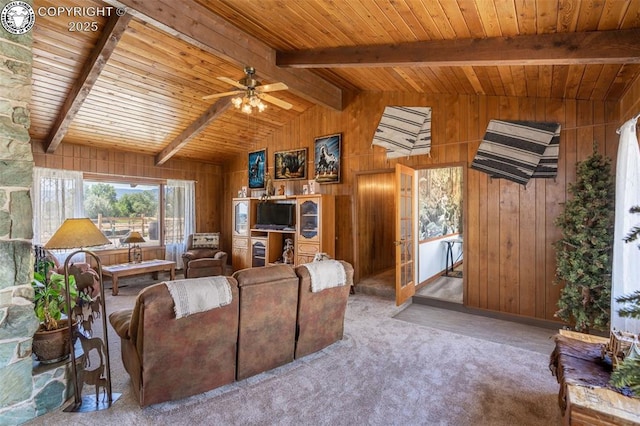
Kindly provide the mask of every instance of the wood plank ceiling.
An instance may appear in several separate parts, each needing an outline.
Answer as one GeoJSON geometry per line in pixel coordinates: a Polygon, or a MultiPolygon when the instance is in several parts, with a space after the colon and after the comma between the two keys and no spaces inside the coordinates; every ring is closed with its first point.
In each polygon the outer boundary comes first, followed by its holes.
{"type": "Polygon", "coordinates": [[[66,0],[64,6],[85,8],[126,7],[129,13],[119,18],[111,8],[110,16],[86,17],[54,12],[59,3],[52,0],[35,0],[34,58],[31,137],[46,150],[54,152],[61,142],[154,154],[159,165],[170,158],[191,158],[220,165],[237,154],[261,147],[264,138],[317,103],[340,110],[343,90],[418,92],[428,94],[474,94],[617,101],[640,72],[640,0],[301,0],[203,0],[176,2],[169,0],[142,1],[134,0],[66,0]],[[233,89],[216,77],[243,78],[243,65],[254,65],[263,84],[284,81],[291,89],[272,94],[294,105],[289,111],[270,105],[265,112],[246,115],[228,106],[228,99],[203,101],[203,96],[233,89]],[[96,22],[96,26],[79,32],[76,22],[96,22]]]}

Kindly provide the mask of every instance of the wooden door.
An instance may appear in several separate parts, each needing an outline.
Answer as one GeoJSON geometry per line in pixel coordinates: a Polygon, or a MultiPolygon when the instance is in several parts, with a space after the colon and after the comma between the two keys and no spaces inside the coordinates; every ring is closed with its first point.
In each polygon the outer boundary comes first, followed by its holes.
{"type": "Polygon", "coordinates": [[[415,294],[415,268],[414,253],[416,245],[415,242],[415,227],[416,221],[414,193],[414,169],[397,163],[395,172],[396,178],[396,223],[395,242],[396,270],[396,305],[399,306],[415,294]]]}

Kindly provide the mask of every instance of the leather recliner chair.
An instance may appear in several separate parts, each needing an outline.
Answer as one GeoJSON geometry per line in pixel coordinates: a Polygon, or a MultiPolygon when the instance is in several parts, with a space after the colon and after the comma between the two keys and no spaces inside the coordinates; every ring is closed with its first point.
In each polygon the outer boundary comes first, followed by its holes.
{"type": "MultiPolygon", "coordinates": [[[[218,249],[217,245],[201,246],[196,241],[194,244],[194,234],[191,234],[188,238],[186,250],[182,255],[184,266],[184,274],[185,278],[194,278],[219,275],[225,275],[225,269],[228,257],[227,253],[218,249]]],[[[210,235],[217,241],[220,236],[216,232],[210,235]]]]}

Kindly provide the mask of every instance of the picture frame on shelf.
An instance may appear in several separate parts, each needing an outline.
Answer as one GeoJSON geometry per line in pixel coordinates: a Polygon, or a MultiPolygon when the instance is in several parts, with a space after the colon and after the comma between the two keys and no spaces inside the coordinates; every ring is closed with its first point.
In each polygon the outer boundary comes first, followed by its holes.
{"type": "Polygon", "coordinates": [[[274,152],[274,180],[298,180],[307,178],[307,148],[297,149],[274,152]]]}
{"type": "Polygon", "coordinates": [[[248,152],[248,187],[251,189],[260,189],[265,188],[265,175],[267,168],[267,150],[265,148],[259,150],[248,152]]]}
{"type": "Polygon", "coordinates": [[[341,157],[341,147],[342,133],[334,134],[315,138],[314,143],[314,167],[315,181],[321,184],[331,184],[340,182],[341,157]]]}

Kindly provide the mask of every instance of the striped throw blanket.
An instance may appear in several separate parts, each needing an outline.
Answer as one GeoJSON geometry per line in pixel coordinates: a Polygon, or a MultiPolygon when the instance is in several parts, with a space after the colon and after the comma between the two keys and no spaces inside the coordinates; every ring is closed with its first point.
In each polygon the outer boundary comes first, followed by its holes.
{"type": "Polygon", "coordinates": [[[561,125],[556,123],[490,120],[485,134],[470,168],[484,172],[495,178],[504,178],[525,186],[531,178],[552,178],[557,175],[559,143],[561,125]]]}
{"type": "Polygon", "coordinates": [[[419,155],[425,155],[430,153],[431,145],[431,107],[415,107],[387,106],[384,110],[372,141],[372,145],[380,146],[386,149],[387,153],[387,159],[419,155]]]}

